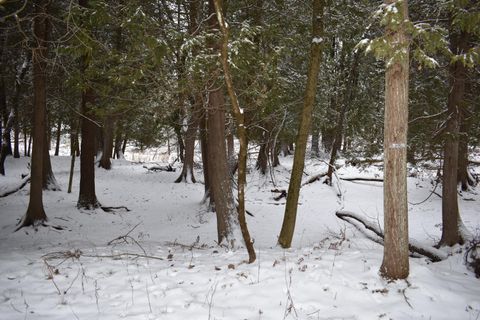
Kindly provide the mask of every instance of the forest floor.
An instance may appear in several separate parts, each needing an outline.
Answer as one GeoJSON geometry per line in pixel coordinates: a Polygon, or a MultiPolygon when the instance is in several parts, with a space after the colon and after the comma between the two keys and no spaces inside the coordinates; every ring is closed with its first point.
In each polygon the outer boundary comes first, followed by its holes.
{"type": "MultiPolygon", "coordinates": [[[[115,160],[111,171],[96,169],[96,188],[99,201],[106,206],[125,206],[131,209],[107,213],[102,210],[80,211],[76,209],[79,176],[77,160],[72,194],[66,193],[70,159],[66,157],[52,157],[54,172],[62,191],[44,192],[44,206],[49,219],[47,227],[15,229],[28,204],[29,185],[18,192],[0,199],[0,319],[7,319],[183,319],[396,319],[480,319],[480,281],[464,264],[465,247],[442,249],[450,257],[434,264],[424,257],[411,257],[408,281],[388,282],[380,278],[378,271],[382,261],[383,246],[366,238],[364,234],[335,216],[337,210],[342,209],[354,212],[375,224],[383,226],[382,182],[354,182],[342,180],[332,188],[318,181],[302,187],[296,230],[292,248],[285,251],[276,245],[283,217],[285,198],[275,201],[272,189],[287,189],[292,157],[280,158],[282,164],[264,177],[253,171],[248,175],[247,208],[255,217],[248,216],[248,225],[255,242],[257,260],[251,265],[245,263],[247,256],[245,248],[230,251],[216,245],[216,218],[201,204],[204,184],[173,183],[180,172],[150,172],[143,166],[152,164],[115,160]]],[[[427,247],[437,243],[441,234],[441,198],[431,192],[435,186],[435,171],[411,169],[408,180],[410,238],[427,247]]],[[[472,235],[480,235],[480,195],[474,191],[460,194],[459,203],[463,222],[472,235]]],[[[27,173],[28,158],[8,159],[6,163],[7,177],[0,176],[0,193],[21,183],[21,173],[27,173]]],[[[383,177],[380,168],[375,166],[361,168],[344,165],[336,174],[343,177],[383,177]]],[[[323,161],[312,159],[306,162],[305,181],[327,169],[323,161]]],[[[196,171],[196,177],[202,181],[202,172],[196,171]]],[[[439,185],[435,193],[442,194],[439,185]]]]}

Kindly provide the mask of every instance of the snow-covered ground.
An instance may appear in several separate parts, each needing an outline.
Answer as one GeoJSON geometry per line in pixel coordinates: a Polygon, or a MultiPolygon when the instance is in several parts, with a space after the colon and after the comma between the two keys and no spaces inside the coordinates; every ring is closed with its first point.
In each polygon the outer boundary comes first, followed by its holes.
{"type": "MultiPolygon", "coordinates": [[[[442,262],[432,263],[423,257],[410,259],[411,272],[408,281],[385,282],[377,273],[382,260],[382,246],[368,239],[352,226],[338,219],[334,214],[337,209],[350,210],[383,227],[382,183],[341,181],[335,188],[318,182],[306,185],[302,189],[293,248],[285,251],[275,245],[283,217],[285,199],[275,202],[271,189],[287,187],[292,158],[281,158],[282,165],[264,177],[253,171],[248,175],[247,208],[255,217],[248,216],[248,223],[257,251],[257,261],[249,266],[244,262],[247,258],[245,249],[230,251],[216,245],[216,223],[214,214],[206,211],[201,202],[203,195],[203,184],[173,184],[180,172],[148,172],[141,163],[115,160],[111,171],[97,169],[96,194],[102,204],[108,206],[127,206],[131,211],[119,211],[115,213],[80,211],[75,208],[78,195],[78,161],[72,194],[66,194],[70,158],[66,157],[52,157],[54,172],[62,190],[44,192],[44,203],[50,227],[26,228],[14,232],[15,226],[27,208],[29,186],[14,194],[0,199],[0,319],[233,319],[480,319],[480,281],[463,264],[463,248],[441,249],[452,255],[442,262]]],[[[420,172],[409,180],[409,211],[410,237],[425,246],[431,246],[439,240],[441,233],[441,201],[436,194],[423,203],[415,205],[427,198],[434,187],[429,172],[420,172]]],[[[472,234],[480,234],[480,196],[473,192],[462,194],[459,201],[463,222],[472,234]]],[[[22,173],[27,173],[28,158],[14,159],[8,158],[6,163],[7,177],[0,176],[0,193],[20,183],[22,173]]],[[[373,166],[362,170],[345,165],[337,175],[349,176],[382,177],[382,171],[373,166]]],[[[305,180],[325,170],[325,164],[318,160],[307,160],[305,180]]],[[[135,155],[129,159],[148,159],[166,163],[168,157],[159,158],[135,155]]],[[[201,172],[196,172],[197,178],[202,179],[201,172]]]]}

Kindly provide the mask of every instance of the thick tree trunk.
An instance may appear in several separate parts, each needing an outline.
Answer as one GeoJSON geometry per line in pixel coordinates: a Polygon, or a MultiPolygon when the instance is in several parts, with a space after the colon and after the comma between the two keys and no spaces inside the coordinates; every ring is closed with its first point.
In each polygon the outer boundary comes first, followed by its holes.
{"type": "MultiPolygon", "coordinates": [[[[226,150],[225,119],[225,105],[223,92],[222,88],[218,88],[218,82],[209,84],[208,96],[209,94],[208,105],[207,127],[208,137],[208,159],[210,186],[215,197],[215,209],[217,220],[217,227],[218,243],[226,242],[227,246],[232,246],[231,242],[235,240],[233,232],[235,222],[238,223],[228,166],[226,150]]],[[[215,11],[214,0],[209,0],[209,14],[210,12],[209,24],[210,28],[218,31],[219,27],[215,11]]],[[[220,49],[220,43],[216,42],[210,43],[210,47],[216,51],[220,49]]],[[[212,70],[213,80],[218,81],[218,70],[212,70]]]]}
{"type": "Polygon", "coordinates": [[[256,169],[259,170],[262,175],[265,175],[267,170],[268,162],[268,138],[266,138],[267,134],[265,133],[264,132],[264,137],[260,146],[259,152],[257,158],[256,165],[256,169]]]}
{"type": "Polygon", "coordinates": [[[325,0],[313,0],[312,33],[312,39],[309,60],[309,64],[304,102],[300,117],[300,122],[296,142],[293,166],[287,195],[287,199],[283,223],[278,242],[284,248],[290,248],[293,237],[296,219],[299,194],[303,173],[307,140],[311,123],[313,107],[315,99],[322,52],[323,26],[323,17],[325,4],[325,0]]]}
{"type": "MultiPolygon", "coordinates": [[[[406,153],[408,121],[409,56],[409,44],[404,23],[394,27],[387,26],[387,40],[393,53],[392,57],[396,55],[396,60],[387,62],[385,78],[385,109],[384,132],[384,225],[385,239],[383,259],[380,272],[385,279],[403,279],[409,276],[409,257],[407,187],[407,170],[406,153]],[[404,53],[399,57],[398,52],[404,53]]],[[[386,4],[396,4],[398,9],[402,16],[403,21],[408,20],[408,0],[399,1],[393,0],[386,0],[386,4]]]]}
{"type": "Polygon", "coordinates": [[[95,193],[95,159],[96,155],[95,140],[97,129],[95,124],[90,120],[93,116],[90,105],[94,101],[92,89],[88,87],[85,92],[82,93],[81,110],[82,115],[86,116],[81,118],[81,142],[80,165],[80,185],[79,198],[76,206],[79,208],[91,210],[99,207],[100,206],[95,193]]]}
{"type": "Polygon", "coordinates": [[[111,170],[111,159],[113,148],[113,132],[114,124],[112,119],[107,115],[104,121],[103,134],[104,143],[103,144],[102,156],[98,166],[107,170],[111,170]]]}
{"type": "MultiPolygon", "coordinates": [[[[81,120],[81,143],[80,166],[80,183],[79,198],[77,204],[77,208],[91,210],[99,207],[100,205],[97,199],[95,191],[95,168],[96,146],[96,137],[98,130],[95,123],[92,121],[94,116],[91,107],[95,100],[93,90],[88,83],[85,90],[82,92],[81,99],[81,106],[80,110],[82,115],[81,120]]],[[[86,57],[82,57],[80,69],[82,76],[85,77],[85,71],[88,66],[86,57]]],[[[88,8],[88,0],[79,0],[79,5],[84,8],[88,8]]]]}
{"type": "MultiPolygon", "coordinates": [[[[447,104],[448,110],[448,117],[446,125],[446,133],[444,145],[443,177],[442,200],[442,236],[438,246],[452,246],[456,244],[463,244],[464,240],[458,226],[462,225],[458,206],[457,191],[458,181],[457,176],[459,148],[460,120],[460,115],[462,111],[465,91],[466,68],[461,61],[457,61],[449,66],[450,87],[447,104]]],[[[451,34],[451,51],[457,54],[462,54],[466,52],[468,44],[467,34],[463,32],[459,34],[451,34]]]]}
{"type": "Polygon", "coordinates": [[[34,20],[34,32],[37,43],[36,47],[32,51],[34,98],[34,124],[33,129],[34,141],[31,165],[31,183],[29,203],[26,214],[21,220],[17,229],[27,226],[36,225],[47,220],[43,205],[43,192],[42,188],[43,166],[43,155],[45,147],[46,128],[45,124],[46,116],[46,62],[45,57],[47,57],[47,22],[46,8],[49,2],[46,0],[40,0],[36,2],[36,14],[34,20]]]}

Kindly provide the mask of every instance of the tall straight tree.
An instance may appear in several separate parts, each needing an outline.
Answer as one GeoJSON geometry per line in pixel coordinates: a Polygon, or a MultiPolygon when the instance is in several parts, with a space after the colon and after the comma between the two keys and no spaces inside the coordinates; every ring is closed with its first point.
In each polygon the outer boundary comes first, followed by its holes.
{"type": "MultiPolygon", "coordinates": [[[[98,208],[100,205],[97,199],[95,191],[95,146],[96,124],[92,121],[93,113],[90,105],[94,102],[94,93],[89,84],[86,84],[81,96],[81,110],[82,114],[81,123],[81,143],[80,166],[80,183],[79,198],[77,204],[77,208],[90,209],[98,208]]],[[[85,78],[85,71],[88,66],[87,57],[83,56],[81,59],[80,65],[82,76],[85,78]]],[[[79,5],[83,8],[88,8],[88,0],[79,0],[79,5]]],[[[82,80],[88,82],[86,79],[82,80]]]]}
{"type": "Polygon", "coordinates": [[[242,234],[249,256],[249,263],[253,263],[256,259],[256,256],[252,240],[249,233],[245,216],[245,192],[246,178],[247,156],[247,135],[245,126],[244,113],[240,107],[238,99],[234,89],[233,82],[228,61],[229,60],[228,47],[229,30],[223,15],[222,0],[214,0],[217,17],[220,28],[222,32],[221,60],[224,73],[225,82],[232,106],[232,111],[236,121],[237,136],[239,140],[240,146],[238,164],[238,209],[238,218],[242,234]]]}
{"type": "MultiPolygon", "coordinates": [[[[233,195],[226,154],[225,115],[225,101],[222,87],[218,85],[219,75],[218,69],[212,70],[213,80],[208,87],[207,126],[209,179],[211,191],[214,195],[214,203],[217,220],[217,225],[218,243],[226,242],[230,246],[235,239],[234,230],[238,223],[233,195]]],[[[214,0],[209,0],[209,26],[211,30],[219,30],[218,21],[215,12],[214,0]]],[[[215,52],[219,52],[221,45],[219,41],[215,40],[209,44],[211,49],[215,52]]]]}
{"type": "Polygon", "coordinates": [[[380,270],[381,275],[388,279],[404,279],[409,275],[408,223],[406,153],[408,118],[409,58],[409,41],[406,31],[406,24],[408,20],[408,0],[385,0],[387,8],[386,13],[387,21],[385,38],[389,47],[389,54],[386,62],[385,85],[384,153],[384,231],[385,235],[383,261],[380,270]]]}
{"type": "MultiPolygon", "coordinates": [[[[450,89],[448,95],[447,109],[448,115],[445,131],[446,131],[444,147],[442,203],[442,236],[438,246],[452,246],[456,244],[463,244],[465,240],[460,232],[459,227],[462,223],[459,212],[457,195],[458,179],[459,150],[461,117],[464,107],[465,86],[466,78],[466,67],[462,61],[458,60],[449,66],[449,81],[450,89]]],[[[451,22],[450,39],[450,49],[452,53],[458,56],[466,53],[468,49],[468,34],[463,31],[456,30],[451,22]]]]}
{"type": "Polygon", "coordinates": [[[289,186],[285,211],[282,227],[278,241],[283,248],[289,248],[293,239],[301,181],[303,174],[307,140],[311,124],[312,114],[317,89],[318,75],[321,61],[323,36],[323,16],[325,5],[325,0],[313,0],[312,25],[312,39],[309,58],[309,64],[306,88],[304,101],[300,116],[300,123],[296,141],[293,166],[289,186]]]}
{"type": "Polygon", "coordinates": [[[42,186],[43,174],[44,148],[46,148],[45,134],[46,126],[45,120],[46,108],[46,72],[47,64],[45,59],[47,55],[47,35],[48,27],[47,13],[48,0],[39,0],[35,2],[35,13],[33,30],[36,44],[32,51],[33,76],[34,98],[34,118],[33,141],[33,147],[31,169],[31,183],[29,203],[26,214],[20,222],[17,230],[26,226],[36,225],[47,220],[43,205],[43,193],[42,186]]]}

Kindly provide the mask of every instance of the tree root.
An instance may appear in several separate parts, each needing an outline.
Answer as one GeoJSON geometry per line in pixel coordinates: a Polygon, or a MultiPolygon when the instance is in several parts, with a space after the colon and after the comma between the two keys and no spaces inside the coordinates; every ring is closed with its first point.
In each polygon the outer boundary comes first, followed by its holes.
{"type": "MultiPolygon", "coordinates": [[[[337,217],[353,225],[363,233],[371,240],[383,245],[384,234],[377,226],[367,221],[363,220],[363,218],[352,212],[346,211],[337,211],[336,214],[337,217]],[[367,229],[371,231],[381,239],[381,241],[370,236],[366,234],[364,229],[357,224],[350,220],[352,219],[361,223],[365,229],[367,229]]],[[[441,251],[437,249],[428,247],[424,247],[420,244],[410,239],[409,242],[409,249],[411,253],[415,253],[419,254],[428,258],[433,262],[438,262],[443,260],[447,258],[447,255],[441,251]]]]}

